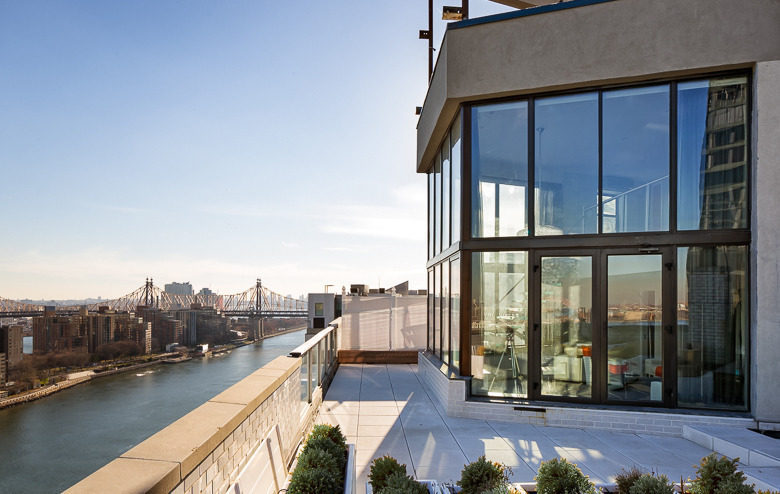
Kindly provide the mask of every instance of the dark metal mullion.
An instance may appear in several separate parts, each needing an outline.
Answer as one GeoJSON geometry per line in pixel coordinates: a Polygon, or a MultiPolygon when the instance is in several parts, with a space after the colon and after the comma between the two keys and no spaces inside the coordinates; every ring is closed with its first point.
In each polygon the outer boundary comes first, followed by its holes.
{"type": "Polygon", "coordinates": [[[527,360],[528,384],[527,397],[532,400],[539,400],[541,396],[541,309],[540,305],[541,297],[541,251],[531,250],[527,254],[529,262],[528,281],[527,285],[528,295],[528,320],[530,324],[527,330],[527,360]]]}
{"type": "Polygon", "coordinates": [[[677,358],[676,337],[677,333],[676,286],[676,250],[674,246],[664,249],[662,260],[662,321],[663,328],[662,347],[662,385],[663,392],[662,401],[667,408],[675,408],[677,404],[677,358]]]}
{"type": "Polygon", "coordinates": [[[678,216],[677,211],[678,204],[677,197],[677,182],[678,176],[677,169],[678,165],[677,160],[677,83],[673,81],[670,85],[669,132],[669,226],[669,230],[673,233],[677,231],[677,220],[678,216]]]}
{"type": "MultiPolygon", "coordinates": [[[[463,303],[463,301],[470,301],[472,296],[471,279],[472,253],[464,250],[461,255],[460,270],[461,268],[461,305],[460,318],[461,328],[460,337],[461,349],[460,374],[463,376],[471,376],[471,333],[470,324],[472,305],[471,303],[463,303]]],[[[471,393],[469,388],[466,395],[471,393]]]]}
{"type": "Polygon", "coordinates": [[[598,328],[593,328],[592,332],[595,336],[597,330],[599,335],[597,347],[595,340],[592,350],[592,361],[593,397],[596,403],[608,403],[608,397],[608,285],[607,266],[608,258],[606,250],[599,250],[594,258],[598,263],[597,275],[598,279],[598,286],[594,294],[598,294],[599,300],[598,309],[600,317],[598,328]]]}
{"type": "Polygon", "coordinates": [[[528,230],[530,238],[535,236],[535,166],[535,109],[534,107],[535,99],[530,97],[527,102],[528,114],[527,143],[528,150],[527,157],[528,175],[527,212],[526,216],[528,223],[528,230]]]}
{"type": "MultiPolygon", "coordinates": [[[[471,225],[472,179],[472,164],[471,149],[472,145],[471,124],[471,105],[463,105],[461,109],[461,164],[462,168],[461,181],[461,239],[470,241],[472,237],[471,225]]],[[[470,339],[471,331],[472,303],[463,301],[471,301],[471,273],[472,255],[470,251],[463,250],[461,254],[460,271],[461,294],[460,339],[461,344],[460,361],[460,375],[465,376],[471,376],[471,344],[470,339]]],[[[470,394],[469,388],[466,395],[470,394]]]]}
{"type": "Polygon", "coordinates": [[[597,230],[598,234],[603,234],[603,128],[603,91],[598,91],[598,175],[597,220],[597,230]]]}

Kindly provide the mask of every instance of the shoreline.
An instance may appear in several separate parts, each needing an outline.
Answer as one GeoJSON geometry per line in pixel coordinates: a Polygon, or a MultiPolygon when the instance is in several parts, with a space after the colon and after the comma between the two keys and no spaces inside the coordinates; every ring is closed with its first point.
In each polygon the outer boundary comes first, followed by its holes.
{"type": "MultiPolygon", "coordinates": [[[[89,375],[67,380],[6,398],[0,399],[0,410],[44,398],[53,394],[101,377],[114,375],[131,371],[156,365],[161,365],[163,360],[171,357],[181,355],[177,352],[160,354],[152,361],[140,363],[122,367],[118,367],[101,372],[89,375]]],[[[305,330],[305,326],[302,328],[296,328],[280,331],[270,335],[265,335],[261,340],[245,341],[229,344],[231,348],[220,349],[220,353],[263,341],[265,339],[290,333],[305,330]]]]}

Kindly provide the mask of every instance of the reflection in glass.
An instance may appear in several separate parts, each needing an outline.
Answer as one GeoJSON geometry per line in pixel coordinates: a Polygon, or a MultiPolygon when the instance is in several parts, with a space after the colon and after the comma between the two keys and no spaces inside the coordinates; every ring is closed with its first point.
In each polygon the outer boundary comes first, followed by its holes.
{"type": "Polygon", "coordinates": [[[433,351],[435,355],[440,355],[441,333],[441,264],[437,264],[434,268],[434,315],[433,319],[434,323],[433,340],[433,351]]]}
{"type": "Polygon", "coordinates": [[[428,257],[429,259],[435,256],[435,186],[434,184],[435,174],[432,172],[428,174],[428,217],[428,257]]]}
{"type": "Polygon", "coordinates": [[[610,255],[608,259],[608,299],[607,304],[608,338],[608,387],[610,400],[631,401],[662,401],[662,380],[663,372],[662,349],[662,278],[661,273],[662,255],[610,255]]]}
{"type": "Polygon", "coordinates": [[[434,189],[435,199],[435,207],[434,238],[434,254],[440,253],[442,249],[441,226],[442,213],[441,188],[442,173],[441,172],[441,157],[438,153],[434,161],[434,177],[435,185],[434,189]]]}
{"type": "Polygon", "coordinates": [[[471,349],[472,395],[522,397],[527,396],[528,344],[527,331],[528,319],[527,252],[484,252],[472,254],[472,298],[471,349]]]}
{"type": "Polygon", "coordinates": [[[461,203],[460,205],[461,183],[461,119],[459,115],[452,125],[450,141],[451,147],[451,213],[451,235],[453,243],[460,240],[461,203]]]}
{"type": "Polygon", "coordinates": [[[520,236],[528,235],[527,212],[527,179],[528,173],[527,128],[527,101],[475,106],[472,111],[472,236],[477,237],[520,236]]]}
{"type": "Polygon", "coordinates": [[[602,202],[603,210],[602,227],[604,233],[623,232],[663,231],[669,230],[669,85],[656,86],[608,91],[603,92],[603,181],[602,202]]]}
{"type": "Polygon", "coordinates": [[[307,404],[309,399],[309,381],[308,353],[304,353],[301,358],[302,358],[301,370],[300,385],[300,397],[302,404],[307,404]]]}
{"type": "Polygon", "coordinates": [[[442,271],[442,296],[441,300],[442,308],[441,354],[440,357],[443,362],[449,364],[449,328],[450,324],[449,311],[449,262],[446,261],[441,263],[442,271]]]}
{"type": "Polygon", "coordinates": [[[684,247],[678,249],[677,313],[678,391],[678,403],[681,407],[746,409],[747,385],[746,373],[747,353],[746,342],[748,327],[746,300],[747,290],[748,252],[746,246],[713,246],[709,247],[684,247]]]}
{"type": "Polygon", "coordinates": [[[591,397],[592,375],[592,257],[543,257],[541,263],[541,336],[542,394],[558,396],[591,397]]]}
{"type": "Polygon", "coordinates": [[[597,233],[598,161],[598,93],[580,94],[537,99],[535,103],[535,209],[535,235],[547,235],[597,233]]]}
{"type": "Polygon", "coordinates": [[[317,386],[319,382],[319,353],[316,346],[309,350],[310,361],[311,367],[310,366],[311,387],[312,393],[317,386]]]}
{"type": "Polygon", "coordinates": [[[428,295],[427,299],[428,317],[427,330],[428,334],[427,339],[427,348],[432,351],[434,346],[434,327],[435,323],[434,318],[434,310],[435,305],[434,300],[434,271],[432,267],[428,271],[428,295]]]}
{"type": "Polygon", "coordinates": [[[459,258],[452,261],[450,267],[450,291],[451,295],[450,302],[451,352],[452,357],[451,366],[456,372],[460,367],[460,260],[459,258]]]}
{"type": "Polygon", "coordinates": [[[449,134],[444,140],[441,149],[442,173],[442,217],[441,221],[442,227],[442,251],[451,245],[450,236],[450,195],[451,191],[450,176],[450,157],[449,134]]]}
{"type": "Polygon", "coordinates": [[[747,228],[747,155],[746,140],[747,118],[747,81],[745,77],[687,82],[678,84],[678,228],[682,230],[747,228]]]}

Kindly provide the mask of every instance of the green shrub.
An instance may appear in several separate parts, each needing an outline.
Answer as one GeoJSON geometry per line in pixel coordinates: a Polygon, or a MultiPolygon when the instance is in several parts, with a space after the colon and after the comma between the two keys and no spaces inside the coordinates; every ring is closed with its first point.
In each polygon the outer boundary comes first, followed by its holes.
{"type": "Polygon", "coordinates": [[[394,472],[386,478],[386,486],[376,493],[379,494],[428,494],[427,488],[423,485],[404,473],[398,472],[394,472]]]}
{"type": "Polygon", "coordinates": [[[732,460],[725,457],[720,457],[714,453],[702,459],[697,469],[697,476],[692,482],[690,491],[694,494],[735,494],[750,493],[754,492],[754,486],[745,484],[746,478],[743,473],[737,470],[737,465],[739,458],[732,460]]]}
{"type": "Polygon", "coordinates": [[[618,494],[629,494],[630,488],[643,474],[643,472],[634,466],[627,472],[624,468],[616,477],[615,482],[618,490],[618,494]]]}
{"type": "Polygon", "coordinates": [[[298,463],[296,469],[316,469],[321,468],[330,471],[337,476],[341,476],[342,472],[339,466],[338,460],[329,453],[318,448],[310,448],[305,449],[300,455],[298,459],[298,463]]]}
{"type": "Polygon", "coordinates": [[[290,484],[287,490],[287,494],[337,494],[343,491],[343,482],[341,477],[326,469],[322,468],[307,469],[303,468],[296,468],[292,475],[290,484]]]}
{"type": "Polygon", "coordinates": [[[310,437],[305,444],[302,454],[311,449],[318,449],[323,451],[332,456],[337,462],[340,471],[343,472],[346,462],[347,451],[343,448],[326,437],[310,437]]]}
{"type": "Polygon", "coordinates": [[[643,474],[634,482],[629,491],[630,494],[674,494],[674,486],[665,475],[656,476],[652,474],[643,474]]]}
{"type": "Polygon", "coordinates": [[[536,476],[537,488],[537,494],[594,494],[597,492],[595,487],[576,465],[570,463],[565,459],[556,459],[558,458],[542,463],[536,476]]]}
{"type": "Polygon", "coordinates": [[[461,478],[456,484],[462,488],[462,494],[480,494],[485,491],[507,485],[511,469],[499,463],[487,460],[485,456],[480,456],[476,461],[464,466],[461,474],[461,478]]]}
{"type": "Polygon", "coordinates": [[[346,439],[341,430],[339,425],[317,424],[313,428],[309,436],[309,439],[317,437],[326,437],[344,449],[346,449],[346,439]]]}
{"type": "Polygon", "coordinates": [[[390,476],[396,473],[406,475],[406,464],[400,464],[396,459],[388,455],[373,459],[371,464],[368,478],[374,492],[378,493],[385,488],[387,480],[390,476]]]}

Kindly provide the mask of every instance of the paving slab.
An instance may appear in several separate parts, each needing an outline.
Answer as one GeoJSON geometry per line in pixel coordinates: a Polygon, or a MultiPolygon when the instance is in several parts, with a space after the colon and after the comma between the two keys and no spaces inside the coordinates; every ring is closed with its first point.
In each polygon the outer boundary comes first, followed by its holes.
{"type": "MultiPolygon", "coordinates": [[[[622,469],[638,468],[664,474],[674,481],[695,476],[695,465],[713,450],[683,438],[579,428],[549,427],[489,420],[467,419],[447,416],[419,378],[416,365],[384,365],[351,364],[340,367],[322,405],[317,422],[335,421],[341,425],[349,439],[356,444],[357,457],[358,494],[363,494],[371,460],[388,453],[407,466],[407,471],[419,479],[458,480],[463,467],[466,463],[484,455],[491,460],[501,462],[512,468],[511,482],[532,483],[542,461],[561,456],[576,464],[598,484],[611,484],[622,469]]],[[[780,467],[746,466],[744,471],[757,486],[764,489],[780,487],[780,467]]],[[[769,461],[755,455],[763,454],[772,459],[780,450],[769,449],[754,452],[755,461],[769,461]]]]}

